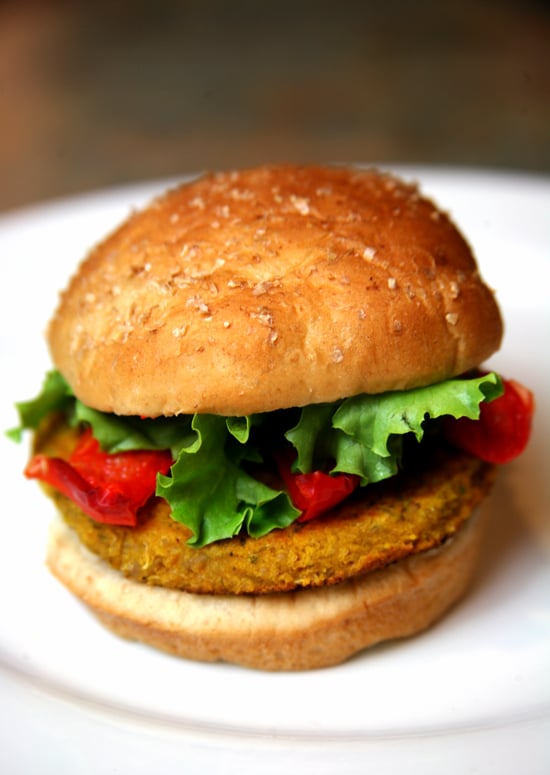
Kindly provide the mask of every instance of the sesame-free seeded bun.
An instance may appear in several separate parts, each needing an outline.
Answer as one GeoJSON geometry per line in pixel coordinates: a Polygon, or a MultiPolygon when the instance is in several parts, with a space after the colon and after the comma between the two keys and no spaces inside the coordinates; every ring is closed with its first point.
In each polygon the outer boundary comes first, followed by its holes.
{"type": "Polygon", "coordinates": [[[375,171],[286,165],[208,175],[166,193],[135,214],[89,254],[63,294],[48,335],[53,360],[80,400],[97,409],[124,415],[154,416],[199,413],[242,415],[433,383],[476,367],[499,347],[502,333],[501,317],[491,291],[484,285],[469,247],[447,216],[419,194],[416,187],[375,171]]]}

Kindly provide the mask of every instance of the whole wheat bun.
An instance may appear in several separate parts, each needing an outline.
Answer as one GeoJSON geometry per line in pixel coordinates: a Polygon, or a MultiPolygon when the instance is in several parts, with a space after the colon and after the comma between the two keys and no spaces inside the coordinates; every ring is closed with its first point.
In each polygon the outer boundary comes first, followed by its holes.
{"type": "Polygon", "coordinates": [[[451,539],[437,549],[413,556],[385,568],[330,587],[259,596],[201,595],[149,586],[127,579],[82,546],[75,534],[60,519],[52,524],[47,564],[54,575],[92,610],[103,624],[120,636],[139,641],[177,656],[199,661],[222,661],[256,669],[275,671],[307,670],[339,664],[365,648],[386,640],[410,636],[427,628],[463,596],[474,575],[483,534],[485,517],[478,513],[451,539]]]}
{"type": "Polygon", "coordinates": [[[210,175],[172,190],[135,214],[89,254],[63,294],[48,335],[53,361],[84,404],[117,414],[156,416],[195,412],[240,415],[333,400],[353,395],[409,388],[457,375],[479,365],[499,347],[503,327],[492,292],[483,284],[469,246],[447,216],[411,186],[379,172],[329,167],[266,166],[251,170],[210,175]]]}

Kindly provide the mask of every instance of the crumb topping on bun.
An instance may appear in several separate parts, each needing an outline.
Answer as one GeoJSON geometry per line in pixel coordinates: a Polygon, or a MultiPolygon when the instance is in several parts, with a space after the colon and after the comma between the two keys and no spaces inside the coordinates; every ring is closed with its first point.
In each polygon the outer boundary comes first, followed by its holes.
{"type": "Polygon", "coordinates": [[[89,254],[63,294],[48,334],[53,361],[81,401],[101,411],[152,417],[197,412],[237,416],[335,400],[352,395],[416,387],[458,375],[477,366],[498,348],[502,334],[501,318],[492,293],[482,281],[469,246],[451,220],[413,186],[372,170],[282,165],[208,175],[170,191],[128,220],[89,254]]]}

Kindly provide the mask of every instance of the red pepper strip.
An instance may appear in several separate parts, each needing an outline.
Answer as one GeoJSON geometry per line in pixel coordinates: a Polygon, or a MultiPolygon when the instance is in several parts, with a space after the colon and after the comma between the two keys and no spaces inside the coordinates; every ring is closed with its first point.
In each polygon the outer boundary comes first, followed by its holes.
{"type": "Polygon", "coordinates": [[[276,456],[277,465],[289,495],[294,506],[303,512],[297,521],[304,522],[314,519],[330,509],[346,498],[356,489],[360,480],[358,476],[344,473],[332,475],[319,471],[305,474],[292,472],[292,464],[295,457],[291,451],[276,456]]]}
{"type": "Polygon", "coordinates": [[[155,451],[144,450],[123,452],[112,454],[104,452],[88,430],[83,435],[68,461],[44,455],[35,455],[24,470],[27,478],[36,478],[54,487],[75,502],[85,513],[98,522],[116,525],[135,526],[137,522],[137,510],[155,493],[157,472],[168,473],[173,459],[169,450],[155,451]]]}
{"type": "Polygon", "coordinates": [[[453,444],[487,462],[499,464],[507,463],[519,456],[526,447],[530,437],[535,404],[533,393],[515,380],[503,380],[504,392],[501,396],[488,403],[480,404],[480,420],[445,418],[444,433],[453,444]]]}

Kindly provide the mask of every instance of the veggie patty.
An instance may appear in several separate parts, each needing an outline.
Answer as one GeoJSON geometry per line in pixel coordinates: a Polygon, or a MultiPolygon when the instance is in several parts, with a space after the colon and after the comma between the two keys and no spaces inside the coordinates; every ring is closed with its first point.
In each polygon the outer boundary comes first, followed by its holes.
{"type": "MultiPolygon", "coordinates": [[[[74,529],[85,546],[129,578],[145,583],[197,593],[222,594],[262,594],[332,584],[380,568],[405,557],[437,547],[457,532],[490,489],[495,477],[496,467],[433,439],[405,450],[405,470],[391,479],[358,491],[345,502],[318,519],[305,523],[298,523],[256,539],[245,537],[221,541],[198,549],[186,545],[191,531],[170,517],[170,507],[163,499],[155,498],[140,510],[138,526],[131,528],[98,523],[88,517],[70,500],[56,491],[48,490],[67,524],[74,529]]],[[[42,426],[36,436],[35,451],[59,456],[69,455],[78,435],[59,418],[42,426]]]]}

